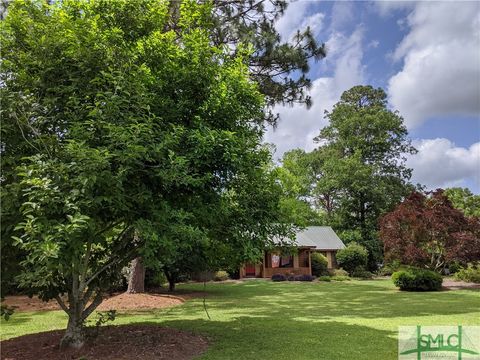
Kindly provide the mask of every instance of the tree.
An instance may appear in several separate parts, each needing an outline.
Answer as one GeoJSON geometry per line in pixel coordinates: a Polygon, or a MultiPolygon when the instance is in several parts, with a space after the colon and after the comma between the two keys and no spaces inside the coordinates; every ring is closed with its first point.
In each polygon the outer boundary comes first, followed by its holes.
{"type": "MultiPolygon", "coordinates": [[[[299,29],[292,39],[282,39],[275,27],[278,20],[283,14],[289,3],[284,0],[254,0],[250,1],[235,0],[231,1],[212,1],[212,25],[209,29],[210,40],[218,47],[226,47],[230,49],[229,56],[235,58],[246,43],[253,50],[246,55],[250,76],[258,85],[258,89],[265,97],[265,104],[270,110],[276,103],[289,104],[301,103],[310,108],[312,100],[306,91],[311,87],[311,82],[307,75],[309,71],[309,62],[312,58],[317,61],[326,56],[326,49],[324,44],[318,44],[309,28],[299,29]]],[[[310,218],[314,216],[305,202],[297,201],[292,198],[282,197],[283,211],[287,213],[296,213],[295,218],[301,222],[305,222],[300,218],[310,218]],[[307,212],[309,216],[301,215],[307,212]]],[[[142,292],[144,287],[140,284],[145,272],[144,260],[139,257],[132,264],[128,292],[142,292]],[[140,286],[134,288],[135,283],[140,286]]],[[[170,1],[168,7],[168,19],[164,27],[180,34],[179,17],[182,1],[170,1]]],[[[277,121],[278,115],[269,110],[264,112],[264,120],[272,124],[277,121]]]]}
{"type": "Polygon", "coordinates": [[[215,24],[212,38],[215,44],[228,44],[233,50],[234,55],[238,44],[246,43],[251,44],[254,50],[249,59],[249,67],[253,78],[259,85],[259,89],[266,97],[267,104],[272,106],[278,103],[289,104],[304,103],[309,107],[312,101],[306,90],[310,88],[311,82],[307,75],[309,68],[309,59],[319,60],[326,56],[326,48],[324,44],[318,44],[309,27],[297,30],[292,39],[282,39],[275,26],[279,18],[283,16],[288,4],[286,0],[254,0],[248,1],[235,0],[231,1],[214,1],[214,18],[215,24]]]}
{"type": "Polygon", "coordinates": [[[167,246],[174,233],[180,231],[179,240],[187,239],[187,224],[198,234],[205,234],[246,256],[257,254],[276,235],[285,234],[288,229],[278,221],[278,193],[272,177],[264,170],[268,153],[259,145],[263,136],[264,101],[255,84],[249,78],[247,49],[239,45],[235,56],[210,41],[211,7],[187,1],[181,3],[175,28],[169,25],[169,3],[152,0],[137,1],[55,2],[51,5],[43,1],[15,2],[10,5],[1,30],[2,53],[1,74],[2,121],[13,135],[2,138],[2,163],[12,164],[3,169],[4,191],[21,205],[16,213],[22,219],[15,228],[15,245],[27,254],[22,263],[21,285],[45,300],[56,299],[69,318],[62,346],[82,347],[84,340],[84,322],[101,302],[104,293],[126,263],[139,256],[146,260],[153,258],[157,249],[167,246]],[[216,217],[231,219],[226,237],[219,237],[222,227],[216,217]],[[266,202],[259,212],[251,211],[259,201],[266,202]],[[258,198],[251,190],[259,191],[254,182],[265,189],[258,198]]]}
{"type": "Polygon", "coordinates": [[[449,199],[452,203],[454,207],[460,210],[467,216],[473,216],[480,217],[480,195],[475,195],[467,188],[449,188],[445,189],[444,193],[449,199]]]}
{"type": "Polygon", "coordinates": [[[412,172],[405,165],[405,155],[416,152],[407,138],[407,130],[400,115],[388,109],[385,91],[369,86],[356,86],[342,94],[340,101],[334,105],[332,112],[326,112],[326,117],[329,121],[329,125],[323,128],[315,139],[320,145],[316,154],[321,172],[316,183],[317,194],[324,194],[319,203],[328,208],[336,208],[335,212],[339,222],[338,227],[342,230],[360,230],[361,238],[360,243],[369,250],[369,268],[374,269],[381,256],[381,248],[377,238],[378,220],[381,214],[391,209],[406,195],[411,187],[407,184],[412,172]]]}
{"type": "Polygon", "coordinates": [[[451,262],[456,261],[463,263],[480,260],[480,219],[476,217],[466,218],[462,212],[454,208],[442,189],[439,189],[426,195],[417,192],[413,192],[391,212],[385,215],[381,220],[380,236],[384,244],[385,256],[387,261],[397,260],[404,264],[425,267],[438,272],[451,262]]]}
{"type": "Polygon", "coordinates": [[[321,216],[312,205],[312,172],[309,155],[303,150],[299,149],[295,149],[284,153],[280,166],[276,167],[274,171],[277,179],[283,190],[283,195],[281,198],[281,207],[286,217],[290,217],[289,221],[299,226],[305,226],[317,224],[321,221],[321,216]]]}

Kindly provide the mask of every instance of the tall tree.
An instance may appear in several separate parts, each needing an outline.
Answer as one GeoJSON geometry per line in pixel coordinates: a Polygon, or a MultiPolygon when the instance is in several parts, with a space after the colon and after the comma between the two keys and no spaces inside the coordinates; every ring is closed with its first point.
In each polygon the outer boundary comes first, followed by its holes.
{"type": "Polygon", "coordinates": [[[317,188],[320,193],[334,193],[336,198],[337,212],[341,222],[340,227],[344,230],[361,230],[359,242],[369,250],[369,266],[373,269],[379,258],[381,249],[377,236],[379,216],[393,207],[408,193],[408,182],[412,171],[405,166],[406,155],[415,152],[407,137],[407,130],[400,115],[388,108],[385,92],[381,89],[375,89],[370,86],[356,86],[342,94],[340,101],[334,105],[332,112],[326,112],[326,117],[329,121],[329,125],[322,129],[315,140],[321,146],[316,150],[320,159],[322,173],[317,182],[317,188]]]}
{"type": "Polygon", "coordinates": [[[22,263],[24,270],[19,278],[21,285],[45,300],[56,299],[68,315],[68,326],[61,345],[79,347],[84,343],[84,322],[100,303],[104,292],[126,263],[139,255],[147,259],[183,224],[194,224],[180,234],[187,240],[186,231],[194,228],[196,235],[208,234],[218,214],[232,215],[228,237],[211,236],[241,253],[252,254],[259,252],[272,237],[287,231],[276,215],[277,202],[273,180],[264,169],[268,153],[259,145],[262,140],[265,103],[254,82],[249,79],[248,50],[239,46],[236,56],[210,43],[211,6],[189,1],[181,2],[175,30],[169,26],[169,3],[155,0],[78,2],[64,1],[51,4],[40,1],[14,1],[1,25],[2,59],[0,71],[1,79],[2,121],[13,135],[2,137],[2,164],[11,164],[2,169],[3,191],[21,205],[14,217],[22,218],[15,230],[16,246],[28,254],[22,263]],[[251,212],[257,202],[252,183],[263,184],[271,185],[263,187],[268,211],[251,212]],[[241,198],[228,203],[237,207],[223,205],[226,194],[241,198]]]}
{"type": "Polygon", "coordinates": [[[404,264],[425,267],[438,271],[442,269],[452,261],[458,261],[463,263],[480,260],[480,217],[467,218],[460,210],[455,209],[442,189],[426,194],[415,192],[411,194],[391,212],[386,214],[381,220],[381,226],[380,235],[383,241],[385,249],[385,256],[387,261],[397,260],[404,264]]]}
{"type": "MultiPolygon", "coordinates": [[[[292,105],[298,103],[311,107],[312,100],[308,93],[311,83],[308,74],[310,67],[309,62],[313,60],[317,61],[326,56],[326,45],[318,43],[310,29],[299,29],[291,39],[282,39],[276,28],[276,23],[284,14],[289,2],[282,0],[238,0],[226,1],[221,0],[212,2],[212,25],[209,29],[210,40],[217,46],[230,49],[228,53],[231,57],[236,57],[239,51],[243,52],[243,47],[246,43],[252,51],[247,54],[248,58],[247,62],[251,78],[258,84],[258,89],[265,97],[266,110],[263,119],[272,124],[278,120],[278,114],[273,113],[272,107],[279,103],[292,105]]],[[[140,280],[144,277],[144,260],[139,257],[132,264],[128,292],[140,292],[144,290],[140,280]]],[[[179,25],[179,10],[183,1],[169,1],[168,19],[164,27],[179,34],[181,29],[179,25]]],[[[285,212],[296,211],[300,220],[301,214],[309,208],[302,202],[295,201],[291,198],[283,197],[284,207],[285,212]]]]}

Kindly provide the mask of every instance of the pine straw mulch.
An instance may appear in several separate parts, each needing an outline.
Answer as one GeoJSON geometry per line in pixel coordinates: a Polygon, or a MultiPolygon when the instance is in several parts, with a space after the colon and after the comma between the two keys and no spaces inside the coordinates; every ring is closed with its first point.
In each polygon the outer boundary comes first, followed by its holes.
{"type": "MultiPolygon", "coordinates": [[[[99,311],[104,311],[112,309],[117,310],[144,310],[170,307],[182,304],[186,300],[198,297],[203,297],[205,293],[199,292],[177,292],[173,295],[165,293],[159,293],[158,290],[153,293],[140,293],[134,294],[120,293],[114,294],[104,299],[103,303],[96,309],[99,311]]],[[[62,310],[54,299],[46,303],[36,297],[30,298],[24,295],[17,295],[13,296],[6,296],[4,304],[15,308],[15,311],[21,312],[26,311],[43,311],[62,310]]]]}
{"type": "Polygon", "coordinates": [[[205,352],[208,346],[208,340],[204,337],[180,330],[150,325],[124,325],[120,326],[105,326],[100,328],[98,337],[93,341],[89,342],[80,350],[60,350],[59,345],[60,340],[65,330],[59,330],[21,336],[1,342],[1,359],[6,360],[65,360],[70,359],[97,360],[134,360],[138,359],[147,360],[185,360],[192,359],[205,352]]]}

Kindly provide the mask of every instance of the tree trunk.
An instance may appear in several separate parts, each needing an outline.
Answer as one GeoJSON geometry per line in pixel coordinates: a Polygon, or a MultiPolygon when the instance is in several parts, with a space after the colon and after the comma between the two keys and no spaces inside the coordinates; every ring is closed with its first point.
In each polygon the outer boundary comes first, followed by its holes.
{"type": "Polygon", "coordinates": [[[82,317],[82,313],[77,311],[72,311],[69,315],[68,323],[66,331],[61,341],[60,346],[62,348],[73,348],[78,349],[84,346],[85,340],[85,336],[82,317]]]}
{"type": "Polygon", "coordinates": [[[145,293],[145,267],[141,257],[138,257],[131,261],[129,281],[128,284],[127,293],[145,293]]]}
{"type": "Polygon", "coordinates": [[[172,292],[175,290],[175,284],[176,286],[175,280],[175,276],[169,272],[165,270],[164,271],[165,275],[169,283],[169,291],[172,292]]]}

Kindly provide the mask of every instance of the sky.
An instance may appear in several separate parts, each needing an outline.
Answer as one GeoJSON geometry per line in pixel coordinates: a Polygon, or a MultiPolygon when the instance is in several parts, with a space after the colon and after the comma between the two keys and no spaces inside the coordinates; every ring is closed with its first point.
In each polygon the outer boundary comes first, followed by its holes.
{"type": "Polygon", "coordinates": [[[284,16],[276,23],[283,40],[288,40],[297,30],[310,26],[317,40],[327,45],[327,57],[317,62],[312,61],[309,76],[313,82],[310,92],[314,104],[308,111],[302,104],[291,107],[277,106],[274,110],[281,115],[276,128],[268,128],[264,141],[276,145],[275,160],[280,159],[284,152],[296,148],[301,148],[310,151],[315,148],[313,139],[328,122],[323,116],[325,110],[331,110],[343,92],[356,85],[370,85],[383,88],[387,92],[390,109],[400,111],[409,132],[409,137],[419,153],[408,157],[407,165],[413,169],[412,182],[423,184],[429,189],[452,187],[467,187],[476,194],[480,194],[480,1],[422,1],[418,2],[396,1],[371,2],[367,1],[313,1],[300,0],[291,1],[284,16]]]}

